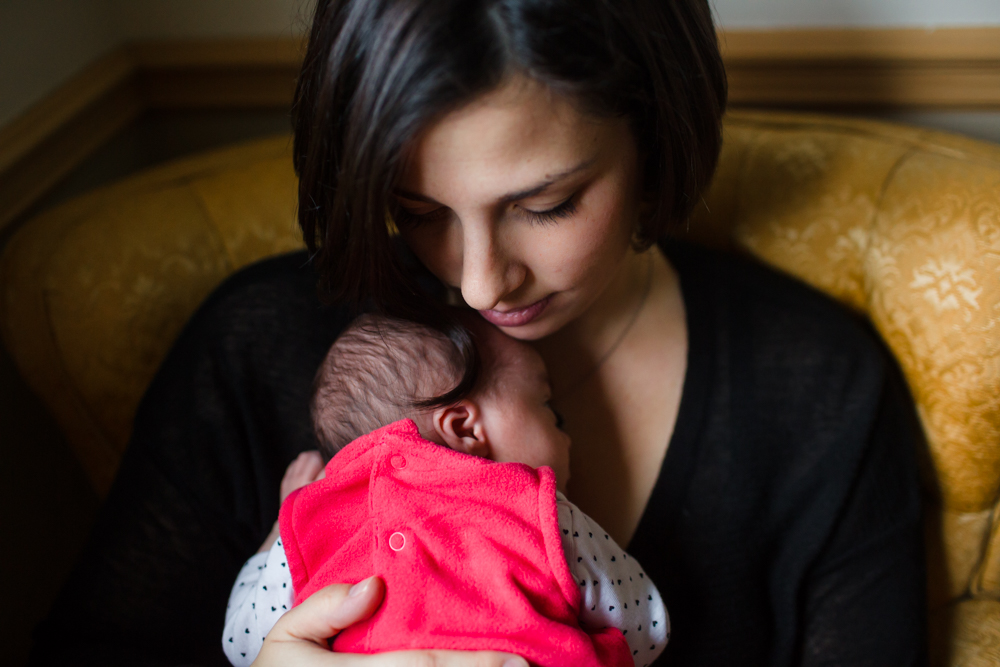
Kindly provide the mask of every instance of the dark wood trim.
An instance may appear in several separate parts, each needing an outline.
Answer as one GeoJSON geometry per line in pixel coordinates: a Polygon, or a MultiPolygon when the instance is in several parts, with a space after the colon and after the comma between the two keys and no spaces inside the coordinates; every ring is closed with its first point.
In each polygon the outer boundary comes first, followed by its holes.
{"type": "Polygon", "coordinates": [[[0,130],[0,231],[33,205],[52,187],[90,155],[137,117],[145,107],[136,84],[134,63],[121,52],[116,52],[93,64],[19,118],[0,130]]]}
{"type": "Polygon", "coordinates": [[[145,72],[140,83],[147,108],[158,109],[250,108],[289,108],[292,100],[298,68],[261,66],[252,68],[246,67],[219,67],[188,69],[158,69],[145,72]]]}
{"type": "MultiPolygon", "coordinates": [[[[151,109],[246,108],[288,108],[303,50],[301,39],[282,39],[143,42],[122,47],[94,63],[0,131],[0,231],[41,198],[49,188],[142,112],[151,109]]],[[[939,29],[935,31],[907,29],[880,30],[872,29],[734,31],[719,33],[730,82],[730,104],[734,107],[776,107],[818,110],[873,108],[1000,109],[1000,27],[939,29]]]]}
{"type": "Polygon", "coordinates": [[[27,111],[0,129],[0,173],[4,172],[38,145],[54,134],[93,104],[98,103],[111,91],[129,81],[135,74],[135,62],[122,50],[116,50],[92,63],[27,111]]]}
{"type": "Polygon", "coordinates": [[[206,108],[287,108],[291,103],[296,79],[304,50],[304,43],[298,39],[270,40],[193,41],[159,41],[132,45],[129,50],[138,66],[145,99],[150,108],[162,109],[179,108],[189,109],[206,108]]]}
{"type": "Polygon", "coordinates": [[[735,106],[797,107],[818,110],[871,108],[1000,109],[1000,27],[956,28],[934,30],[910,29],[875,30],[869,29],[748,31],[719,33],[730,82],[730,105],[735,106]]]}

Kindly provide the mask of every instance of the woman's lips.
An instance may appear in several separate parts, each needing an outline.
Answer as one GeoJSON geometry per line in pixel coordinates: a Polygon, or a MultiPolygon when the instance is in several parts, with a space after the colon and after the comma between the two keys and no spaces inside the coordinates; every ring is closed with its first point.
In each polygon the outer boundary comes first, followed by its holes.
{"type": "Polygon", "coordinates": [[[552,298],[552,294],[543,299],[523,308],[506,311],[488,310],[482,310],[478,312],[488,321],[496,326],[505,327],[514,327],[523,326],[529,323],[538,317],[544,310],[552,298]]]}

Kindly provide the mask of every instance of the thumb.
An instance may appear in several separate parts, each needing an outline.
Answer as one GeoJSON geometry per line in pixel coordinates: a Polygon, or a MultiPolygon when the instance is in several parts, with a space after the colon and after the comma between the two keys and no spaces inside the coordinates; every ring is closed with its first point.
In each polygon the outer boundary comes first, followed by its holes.
{"type": "Polygon", "coordinates": [[[280,618],[269,633],[267,639],[274,641],[308,641],[327,648],[329,639],[344,629],[371,616],[382,602],[385,590],[383,581],[378,576],[373,576],[352,586],[345,584],[330,585],[318,591],[280,618]]]}

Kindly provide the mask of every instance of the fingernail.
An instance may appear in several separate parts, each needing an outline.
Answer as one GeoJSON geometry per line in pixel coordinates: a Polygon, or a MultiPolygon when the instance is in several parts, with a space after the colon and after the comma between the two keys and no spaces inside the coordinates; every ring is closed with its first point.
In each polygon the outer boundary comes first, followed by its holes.
{"type": "Polygon", "coordinates": [[[348,597],[354,597],[360,595],[365,592],[371,581],[373,577],[369,577],[369,578],[357,583],[350,588],[348,595],[348,597]]]}

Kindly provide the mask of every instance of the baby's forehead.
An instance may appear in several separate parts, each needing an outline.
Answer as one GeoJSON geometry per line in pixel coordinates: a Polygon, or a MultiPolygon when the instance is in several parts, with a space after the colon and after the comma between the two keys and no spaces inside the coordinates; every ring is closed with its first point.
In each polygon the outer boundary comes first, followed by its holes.
{"type": "Polygon", "coordinates": [[[527,344],[507,337],[500,332],[488,342],[488,381],[508,385],[515,379],[521,388],[543,386],[547,387],[549,383],[548,372],[540,354],[527,344]]]}

